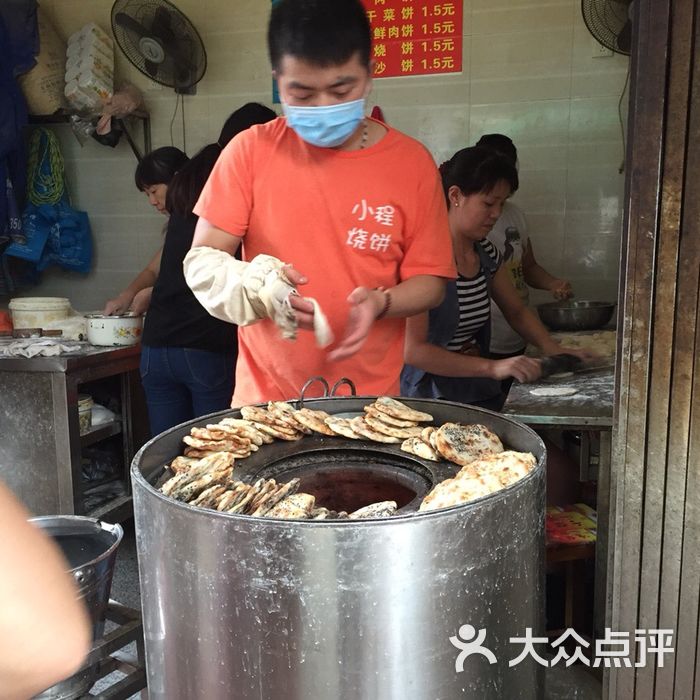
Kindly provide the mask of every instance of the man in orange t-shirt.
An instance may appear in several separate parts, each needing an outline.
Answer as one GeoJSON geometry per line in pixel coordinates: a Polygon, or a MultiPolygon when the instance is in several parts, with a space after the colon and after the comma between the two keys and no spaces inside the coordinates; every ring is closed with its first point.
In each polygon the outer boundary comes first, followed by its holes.
{"type": "MultiPolygon", "coordinates": [[[[229,280],[244,263],[231,260],[241,242],[244,262],[264,253],[290,264],[285,275],[320,305],[338,342],[329,353],[317,346],[311,333],[301,333],[294,344],[284,340],[269,317],[239,329],[239,354],[233,405],[297,397],[306,379],[321,374],[332,383],[343,375],[354,381],[360,394],[397,394],[403,359],[404,318],[436,306],[443,298],[445,278],[455,277],[444,197],[435,164],[423,145],[380,122],[364,117],[364,100],[371,86],[370,35],[366,14],[359,0],[281,0],[272,11],[268,36],[271,59],[286,117],[239,134],[221,155],[194,211],[200,216],[189,257],[206,254],[212,281],[198,279],[196,295],[212,313],[223,315],[208,300],[208,285],[221,296],[229,280]]],[[[290,297],[300,328],[313,328],[314,307],[302,297],[290,297]]],[[[189,284],[192,277],[186,258],[185,269],[189,284]]]]}

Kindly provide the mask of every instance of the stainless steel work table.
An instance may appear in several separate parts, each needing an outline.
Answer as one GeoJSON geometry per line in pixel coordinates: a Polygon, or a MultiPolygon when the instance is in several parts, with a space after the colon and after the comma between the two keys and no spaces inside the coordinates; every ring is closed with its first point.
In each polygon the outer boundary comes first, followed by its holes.
{"type": "MultiPolygon", "coordinates": [[[[84,484],[81,477],[82,449],[113,435],[122,435],[123,479],[127,492],[88,514],[116,521],[128,515],[131,507],[128,472],[135,448],[133,407],[135,395],[141,401],[138,371],[140,359],[140,345],[114,348],[95,347],[84,343],[78,351],[50,357],[0,357],[0,477],[34,514],[81,514],[84,484]],[[85,435],[80,435],[77,405],[79,388],[83,384],[116,375],[121,414],[114,422],[95,427],[85,435]]],[[[139,444],[147,435],[147,426],[138,426],[139,444]]]]}
{"type": "Polygon", "coordinates": [[[554,380],[548,379],[529,384],[513,383],[502,412],[536,429],[580,430],[581,438],[580,470],[582,479],[597,479],[597,508],[598,520],[596,550],[595,601],[595,625],[596,637],[603,634],[609,603],[606,596],[606,579],[608,567],[611,449],[614,396],[614,371],[610,369],[576,374],[571,377],[554,380]],[[546,397],[532,395],[531,390],[537,387],[565,386],[577,389],[577,393],[570,396],[546,397]],[[591,439],[595,435],[599,440],[599,452],[597,464],[591,464],[591,439]]]}

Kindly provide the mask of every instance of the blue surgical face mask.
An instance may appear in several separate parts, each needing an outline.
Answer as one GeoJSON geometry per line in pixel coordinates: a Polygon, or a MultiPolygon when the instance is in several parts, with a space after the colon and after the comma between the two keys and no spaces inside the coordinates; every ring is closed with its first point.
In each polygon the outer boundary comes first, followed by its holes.
{"type": "Polygon", "coordinates": [[[282,103],[283,111],[287,119],[287,123],[298,135],[303,140],[315,146],[330,148],[339,146],[351,136],[364,118],[365,100],[361,99],[328,106],[294,106],[282,103]]]}

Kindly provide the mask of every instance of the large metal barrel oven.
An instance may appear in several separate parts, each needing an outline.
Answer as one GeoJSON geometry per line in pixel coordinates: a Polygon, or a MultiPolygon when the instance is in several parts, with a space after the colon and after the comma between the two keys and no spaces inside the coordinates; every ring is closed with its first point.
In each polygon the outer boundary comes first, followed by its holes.
{"type": "MultiPolygon", "coordinates": [[[[544,445],[533,431],[496,413],[442,401],[408,400],[409,405],[432,414],[436,425],[449,421],[485,424],[500,436],[507,448],[535,453],[539,464],[527,477],[500,492],[466,505],[418,514],[417,506],[434,484],[456,473],[455,465],[423,461],[388,445],[317,436],[265,446],[235,467],[243,481],[264,477],[285,481],[297,476],[302,480],[300,490],[316,494],[318,504],[347,511],[375,501],[393,499],[401,506],[397,516],[370,520],[294,521],[233,515],[202,509],[164,497],[154,486],[162,476],[164,465],[182,450],[182,438],[194,426],[214,422],[210,416],[171,429],[145,445],[133,461],[132,474],[150,698],[157,700],[455,700],[462,697],[477,700],[534,700],[543,696],[543,670],[531,658],[510,668],[508,662],[519,655],[523,647],[509,642],[532,628],[535,635],[542,633],[544,581],[544,445]],[[460,657],[459,640],[470,641],[469,626],[486,632],[483,643],[497,658],[493,665],[481,653],[460,657]]],[[[372,398],[352,397],[309,400],[304,405],[342,414],[359,412],[372,398]]],[[[237,412],[216,413],[216,420],[237,412]]]]}

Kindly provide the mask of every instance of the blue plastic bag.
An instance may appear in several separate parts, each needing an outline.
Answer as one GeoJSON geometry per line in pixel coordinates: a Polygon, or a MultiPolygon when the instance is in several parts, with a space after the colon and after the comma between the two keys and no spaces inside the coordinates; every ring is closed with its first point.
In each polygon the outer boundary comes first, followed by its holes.
{"type": "Polygon", "coordinates": [[[17,241],[12,242],[3,252],[8,255],[36,263],[40,260],[49,236],[52,223],[52,217],[48,217],[40,210],[45,209],[53,209],[53,205],[45,205],[41,207],[28,203],[22,216],[22,229],[24,234],[25,242],[21,243],[17,241]]]}
{"type": "Polygon", "coordinates": [[[37,207],[42,217],[50,221],[49,234],[40,259],[37,265],[37,270],[42,271],[51,264],[56,264],[65,269],[82,273],[89,273],[92,257],[92,239],[90,226],[87,213],[73,209],[63,200],[56,204],[37,207]]]}
{"type": "Polygon", "coordinates": [[[23,232],[27,242],[16,240],[6,248],[5,254],[34,262],[38,271],[43,271],[52,263],[65,269],[83,273],[89,272],[92,258],[92,237],[87,213],[73,209],[70,205],[64,177],[64,165],[58,142],[54,134],[46,129],[38,128],[32,135],[30,141],[30,166],[31,177],[27,204],[22,217],[23,232]]]}

